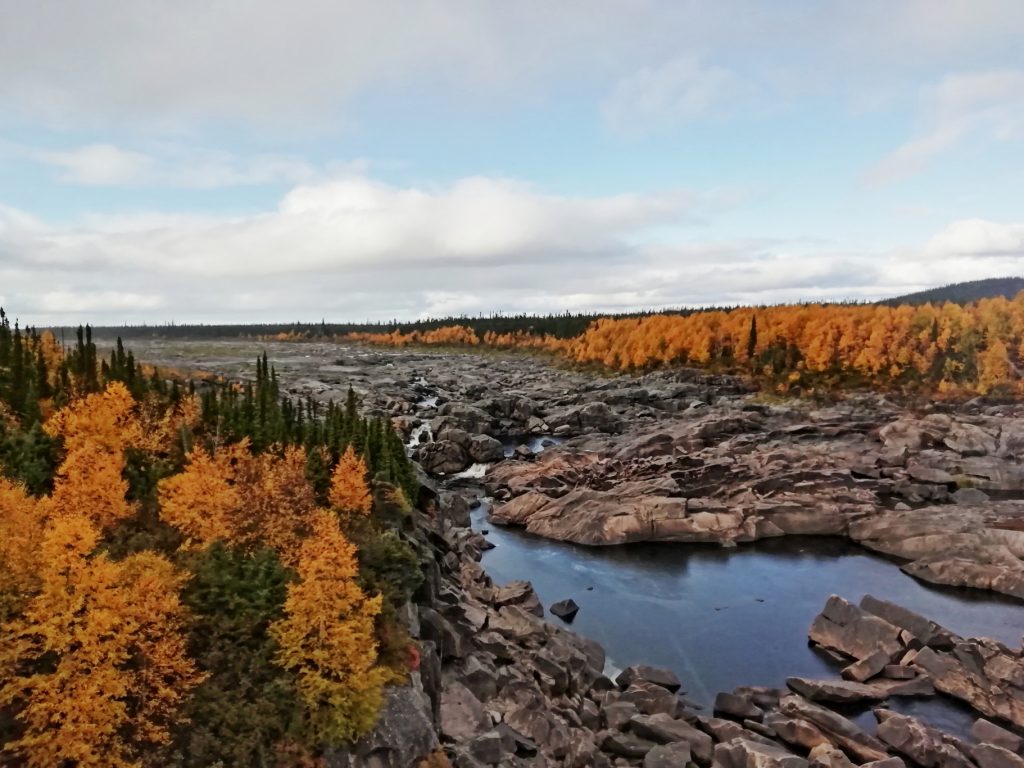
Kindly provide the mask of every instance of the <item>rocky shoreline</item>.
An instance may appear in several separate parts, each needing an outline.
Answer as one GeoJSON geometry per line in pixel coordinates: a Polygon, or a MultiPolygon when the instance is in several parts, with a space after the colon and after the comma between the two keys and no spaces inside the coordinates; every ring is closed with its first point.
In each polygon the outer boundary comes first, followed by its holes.
{"type": "Polygon", "coordinates": [[[856,606],[834,595],[810,627],[808,640],[844,663],[841,679],[789,678],[785,690],[749,687],[719,694],[710,713],[685,699],[685,683],[668,670],[641,666],[627,668],[613,680],[606,676],[604,651],[595,643],[542,619],[544,610],[527,581],[495,586],[479,562],[487,540],[466,526],[467,498],[456,492],[442,491],[431,515],[419,515],[405,534],[418,550],[429,577],[409,615],[410,631],[420,640],[421,661],[408,686],[393,690],[377,730],[350,752],[331,755],[328,766],[403,768],[440,749],[455,767],[472,768],[495,765],[576,768],[612,766],[654,768],[695,765],[721,768],[804,768],[808,766],[898,768],[905,765],[998,768],[1024,766],[1023,739],[1011,729],[1024,727],[1024,661],[1020,652],[990,640],[960,638],[932,621],[885,601],[867,597],[856,606]],[[896,697],[952,696],[979,711],[969,741],[946,734],[913,717],[888,709],[884,703],[896,697]],[[843,714],[844,707],[875,704],[876,733],[869,732],[843,714]]]}

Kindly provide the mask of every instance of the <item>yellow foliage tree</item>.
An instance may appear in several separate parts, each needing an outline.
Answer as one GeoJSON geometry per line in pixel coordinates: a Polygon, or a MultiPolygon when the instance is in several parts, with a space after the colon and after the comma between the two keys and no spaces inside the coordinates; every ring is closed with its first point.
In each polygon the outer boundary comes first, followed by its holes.
{"type": "Polygon", "coordinates": [[[295,676],[297,691],[304,705],[308,735],[318,743],[336,744],[352,740],[374,727],[382,701],[382,687],[388,676],[387,670],[377,665],[377,649],[374,632],[374,621],[381,609],[381,596],[368,598],[355,581],[358,571],[355,548],[341,532],[335,514],[320,509],[313,516],[312,533],[301,543],[296,569],[300,580],[289,585],[284,617],[271,626],[270,631],[279,645],[276,661],[295,676]]]}
{"type": "Polygon", "coordinates": [[[53,493],[48,503],[53,516],[82,516],[104,529],[133,514],[135,508],[125,499],[129,486],[122,476],[125,464],[124,453],[126,447],[140,443],[142,434],[135,402],[127,388],[121,382],[113,382],[104,392],[93,394],[75,401],[54,414],[44,426],[49,434],[62,437],[66,454],[56,473],[53,493]]]}
{"type": "Polygon", "coordinates": [[[161,480],[158,487],[158,492],[162,518],[180,530],[194,545],[204,546],[220,539],[230,541],[235,538],[239,524],[237,519],[241,504],[240,493],[234,481],[236,463],[249,461],[248,444],[244,441],[238,444],[221,448],[212,456],[199,445],[188,456],[188,463],[183,472],[161,480]]]}
{"type": "Polygon", "coordinates": [[[339,512],[366,515],[372,510],[372,496],[366,479],[367,467],[363,458],[357,454],[351,445],[349,445],[333,471],[329,496],[330,505],[339,512]]]}
{"type": "Polygon", "coordinates": [[[306,453],[302,447],[287,447],[279,454],[269,452],[253,457],[247,440],[221,448],[213,455],[198,446],[189,455],[188,464],[183,472],[160,481],[159,490],[162,517],[183,532],[189,539],[188,544],[203,547],[219,539],[250,550],[265,546],[273,548],[290,564],[301,538],[308,529],[310,515],[316,508],[315,493],[306,476],[306,453]]]}
{"type": "Polygon", "coordinates": [[[17,610],[22,604],[38,587],[39,560],[44,521],[40,503],[26,492],[24,488],[0,476],[0,623],[17,610]]]}
{"type": "Polygon", "coordinates": [[[180,582],[170,563],[155,554],[137,555],[119,563],[93,553],[99,538],[99,529],[83,516],[56,519],[45,534],[41,549],[41,589],[18,618],[4,626],[0,654],[4,681],[0,689],[0,706],[13,706],[24,733],[3,748],[23,758],[29,768],[73,765],[77,768],[141,766],[146,749],[169,742],[168,726],[180,702],[202,678],[186,655],[181,630],[185,616],[177,598],[180,582]]]}

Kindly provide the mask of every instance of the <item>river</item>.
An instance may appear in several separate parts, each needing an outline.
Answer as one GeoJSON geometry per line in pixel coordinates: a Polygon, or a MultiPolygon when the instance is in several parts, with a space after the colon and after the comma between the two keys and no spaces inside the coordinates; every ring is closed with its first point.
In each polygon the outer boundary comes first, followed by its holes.
{"type": "MultiPolygon", "coordinates": [[[[925,586],[901,572],[897,564],[840,539],[805,537],[767,540],[731,549],[704,545],[652,544],[591,548],[553,541],[490,524],[486,518],[489,508],[486,502],[473,512],[473,523],[496,546],[483,554],[483,566],[498,584],[521,578],[531,581],[546,610],[553,601],[571,597],[582,607],[570,628],[603,644],[614,669],[641,662],[672,668],[684,682],[688,698],[708,708],[716,693],[744,685],[783,686],[787,676],[838,677],[839,666],[807,643],[807,629],[832,593],[857,602],[865,593],[889,600],[922,614],[964,636],[988,636],[1018,648],[1024,631],[1024,603],[989,593],[925,586]]],[[[969,709],[941,696],[928,699],[891,699],[889,707],[918,716],[952,733],[964,734],[974,717],[969,709]]],[[[874,723],[871,713],[864,709],[848,713],[862,724],[874,723]]]]}

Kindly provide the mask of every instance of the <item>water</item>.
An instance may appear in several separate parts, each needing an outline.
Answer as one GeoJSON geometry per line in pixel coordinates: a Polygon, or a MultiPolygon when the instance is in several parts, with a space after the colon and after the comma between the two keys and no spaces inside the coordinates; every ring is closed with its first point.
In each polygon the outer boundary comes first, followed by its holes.
{"type": "MultiPolygon", "coordinates": [[[[786,677],[838,678],[839,666],[807,644],[807,629],[832,593],[855,602],[868,593],[914,610],[964,636],[991,636],[1016,649],[1024,632],[1024,602],[975,591],[930,588],[903,574],[895,563],[842,540],[805,537],[767,540],[733,549],[696,545],[650,544],[592,548],[552,541],[487,523],[487,504],[474,511],[474,526],[488,530],[487,538],[497,546],[484,554],[483,564],[496,582],[530,579],[546,609],[554,601],[571,597],[582,607],[571,628],[601,643],[616,668],[644,662],[672,668],[684,682],[689,698],[708,707],[716,694],[745,684],[783,687],[786,677]]],[[[886,706],[920,717],[952,733],[965,734],[973,717],[969,709],[942,697],[930,699],[892,699],[886,706]]],[[[866,726],[875,723],[871,713],[863,710],[846,712],[866,726]]]]}

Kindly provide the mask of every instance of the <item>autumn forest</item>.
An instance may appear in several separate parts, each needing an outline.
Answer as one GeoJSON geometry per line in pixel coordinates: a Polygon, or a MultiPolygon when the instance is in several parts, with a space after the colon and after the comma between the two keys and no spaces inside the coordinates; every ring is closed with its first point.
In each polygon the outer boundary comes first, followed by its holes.
{"type": "Polygon", "coordinates": [[[345,339],[391,346],[417,344],[548,351],[572,363],[625,371],[640,371],[660,366],[687,365],[745,374],[784,393],[864,387],[944,394],[1008,394],[1021,391],[1020,363],[1024,355],[1024,291],[1013,298],[987,298],[964,305],[948,302],[937,304],[808,304],[597,318],[578,335],[567,337],[527,330],[479,332],[464,324],[423,330],[348,333],[345,339]]]}
{"type": "Polygon", "coordinates": [[[400,438],[385,421],[360,417],[356,395],[326,405],[281,397],[273,365],[260,358],[255,383],[191,382],[141,365],[118,343],[108,356],[100,355],[87,327],[67,350],[49,333],[20,328],[0,312],[0,737],[3,766],[105,766],[309,765],[326,746],[351,741],[374,726],[384,685],[403,680],[418,658],[395,612],[419,586],[421,569],[416,554],[399,533],[419,488],[400,438]]]}

